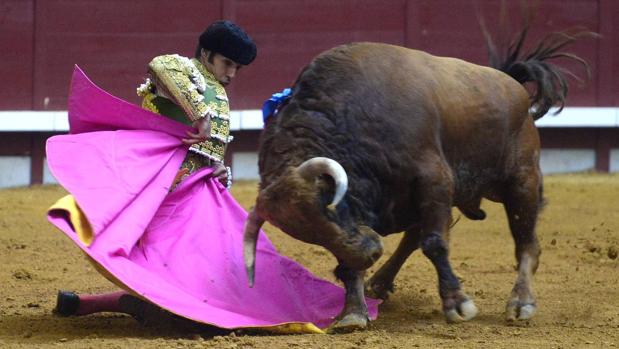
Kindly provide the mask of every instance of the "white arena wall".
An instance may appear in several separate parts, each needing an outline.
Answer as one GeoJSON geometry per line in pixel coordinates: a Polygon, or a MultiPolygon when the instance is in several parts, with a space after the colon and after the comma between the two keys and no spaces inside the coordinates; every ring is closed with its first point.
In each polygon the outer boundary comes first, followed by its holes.
{"type": "MultiPolygon", "coordinates": [[[[233,167],[233,178],[239,180],[254,180],[258,178],[256,141],[237,149],[233,145],[238,142],[240,137],[249,136],[256,140],[263,125],[260,110],[243,110],[231,112],[231,126],[233,134],[237,134],[236,140],[231,144],[228,163],[233,167]]],[[[619,130],[619,108],[598,108],[573,107],[564,109],[558,116],[548,115],[536,122],[543,136],[544,129],[560,129],[583,130],[592,129],[619,130]]],[[[0,137],[25,133],[41,132],[52,133],[65,133],[69,128],[66,111],[39,112],[35,111],[2,111],[0,115],[0,137]]],[[[543,148],[541,154],[541,167],[544,174],[591,171],[596,169],[596,147],[577,147],[567,146],[563,148],[543,148]]],[[[32,181],[32,164],[31,157],[27,155],[12,155],[0,148],[0,188],[30,185],[32,181]]],[[[619,172],[619,145],[609,149],[608,172],[619,172]]],[[[40,181],[44,184],[56,183],[43,158],[42,173],[40,181]]]]}

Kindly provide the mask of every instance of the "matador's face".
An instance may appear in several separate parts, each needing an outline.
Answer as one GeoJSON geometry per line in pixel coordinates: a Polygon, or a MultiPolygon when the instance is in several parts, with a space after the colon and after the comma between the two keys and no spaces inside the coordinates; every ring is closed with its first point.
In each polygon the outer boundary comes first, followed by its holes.
{"type": "Polygon", "coordinates": [[[200,60],[204,66],[208,69],[223,86],[227,86],[232,80],[236,75],[238,71],[243,65],[240,64],[218,53],[210,54],[209,55],[209,51],[202,50],[200,60]]]}

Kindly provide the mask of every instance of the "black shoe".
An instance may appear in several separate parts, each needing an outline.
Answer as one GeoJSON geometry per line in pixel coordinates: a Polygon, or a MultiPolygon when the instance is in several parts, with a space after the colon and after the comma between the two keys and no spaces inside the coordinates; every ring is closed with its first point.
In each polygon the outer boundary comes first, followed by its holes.
{"type": "Polygon", "coordinates": [[[129,294],[120,296],[119,301],[119,306],[122,312],[130,315],[142,325],[148,327],[158,327],[170,329],[192,329],[199,324],[171,313],[150,302],[141,299],[129,294]]]}
{"type": "Polygon", "coordinates": [[[122,312],[130,315],[142,325],[149,325],[156,321],[159,317],[161,312],[159,308],[152,304],[132,295],[126,294],[120,297],[118,301],[119,306],[122,312]]]}
{"type": "Polygon", "coordinates": [[[75,315],[79,307],[80,302],[80,298],[76,293],[69,291],[58,291],[56,307],[53,311],[54,314],[65,317],[75,315]]]}

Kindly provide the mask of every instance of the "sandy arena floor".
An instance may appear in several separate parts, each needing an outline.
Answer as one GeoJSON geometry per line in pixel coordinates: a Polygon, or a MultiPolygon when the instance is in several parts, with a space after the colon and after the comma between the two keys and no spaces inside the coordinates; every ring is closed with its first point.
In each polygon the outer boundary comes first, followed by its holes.
{"type": "MultiPolygon", "coordinates": [[[[435,273],[430,263],[418,252],[409,259],[396,280],[397,291],[380,309],[379,317],[367,331],[341,335],[273,335],[226,332],[205,336],[140,325],[129,316],[114,314],[102,314],[76,318],[59,318],[51,315],[57,289],[66,289],[92,293],[115,290],[114,286],[94,271],[74,245],[45,220],[46,208],[65,193],[60,187],[52,186],[0,190],[0,348],[270,348],[515,348],[610,348],[619,347],[619,181],[619,175],[584,175],[546,176],[545,192],[548,203],[542,215],[537,229],[543,252],[534,285],[538,298],[539,310],[534,320],[512,326],[503,320],[504,305],[516,275],[513,245],[501,206],[486,201],[483,206],[490,217],[481,223],[463,219],[452,229],[451,248],[452,265],[463,280],[464,290],[473,297],[481,313],[469,323],[450,325],[446,323],[440,310],[435,273]]],[[[335,266],[334,258],[320,248],[293,240],[275,229],[266,227],[270,237],[283,254],[289,255],[320,276],[333,280],[331,272],[335,266]]],[[[233,194],[246,208],[254,201],[256,183],[235,183],[233,194]]],[[[386,252],[380,263],[394,250],[400,236],[385,238],[386,252]]]]}

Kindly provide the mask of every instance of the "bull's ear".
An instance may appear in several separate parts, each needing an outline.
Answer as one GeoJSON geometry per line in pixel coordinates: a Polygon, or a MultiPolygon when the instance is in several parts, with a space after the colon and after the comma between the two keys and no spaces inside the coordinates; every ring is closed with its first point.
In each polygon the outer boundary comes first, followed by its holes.
{"type": "Polygon", "coordinates": [[[315,183],[316,189],[317,189],[321,207],[326,207],[329,211],[335,212],[335,205],[332,204],[333,202],[335,191],[335,183],[332,177],[325,175],[321,175],[316,178],[315,183]]]}

